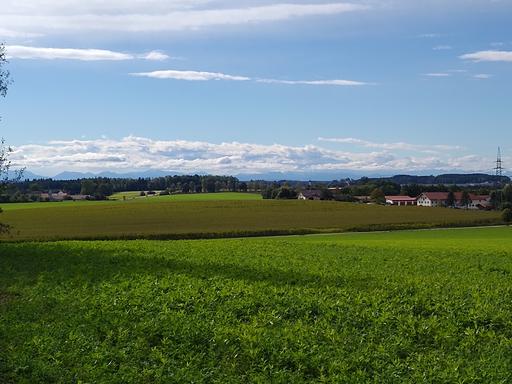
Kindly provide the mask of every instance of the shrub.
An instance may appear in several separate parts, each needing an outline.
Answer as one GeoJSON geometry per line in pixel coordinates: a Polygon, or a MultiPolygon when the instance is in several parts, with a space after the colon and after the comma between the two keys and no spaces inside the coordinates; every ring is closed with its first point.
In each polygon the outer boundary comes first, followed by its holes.
{"type": "Polygon", "coordinates": [[[507,208],[503,210],[502,215],[502,219],[505,223],[510,224],[512,221],[512,209],[508,208],[507,208]]]}
{"type": "Polygon", "coordinates": [[[508,209],[512,209],[512,203],[507,202],[503,202],[505,203],[502,203],[501,208],[503,210],[508,209]]]}
{"type": "Polygon", "coordinates": [[[380,188],[376,188],[371,192],[370,197],[371,201],[375,203],[381,204],[385,204],[386,200],[384,192],[380,188]]]}

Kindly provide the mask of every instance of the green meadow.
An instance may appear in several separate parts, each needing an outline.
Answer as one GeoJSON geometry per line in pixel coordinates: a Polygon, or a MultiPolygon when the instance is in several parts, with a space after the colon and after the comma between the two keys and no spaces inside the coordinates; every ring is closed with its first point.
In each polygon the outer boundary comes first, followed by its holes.
{"type": "Polygon", "coordinates": [[[98,201],[12,204],[3,205],[2,221],[14,227],[11,233],[0,238],[5,240],[120,239],[171,239],[229,237],[355,231],[485,225],[501,223],[499,212],[468,211],[440,208],[406,207],[367,205],[329,201],[261,200],[259,195],[245,194],[212,194],[203,196],[199,194],[140,198],[123,201],[98,201]],[[242,195],[245,200],[239,200],[242,195]]]}
{"type": "Polygon", "coordinates": [[[55,208],[72,207],[102,205],[114,204],[120,201],[127,200],[131,203],[160,203],[168,201],[233,201],[262,200],[261,194],[249,193],[229,192],[213,193],[181,194],[162,196],[155,195],[153,196],[140,196],[140,192],[120,192],[112,195],[105,201],[86,200],[78,201],[67,201],[69,200],[50,202],[7,203],[0,205],[3,211],[21,210],[39,208],[55,208]]]}
{"type": "Polygon", "coordinates": [[[164,241],[85,241],[0,243],[0,383],[250,383],[254,382],[293,383],[512,383],[512,228],[460,229],[261,238],[164,241]]]}
{"type": "Polygon", "coordinates": [[[174,194],[161,196],[157,195],[149,196],[140,196],[140,192],[119,192],[110,196],[109,199],[114,200],[125,200],[136,199],[144,200],[148,202],[175,201],[232,201],[261,200],[262,198],[261,194],[257,193],[229,192],[207,193],[174,194]]]}

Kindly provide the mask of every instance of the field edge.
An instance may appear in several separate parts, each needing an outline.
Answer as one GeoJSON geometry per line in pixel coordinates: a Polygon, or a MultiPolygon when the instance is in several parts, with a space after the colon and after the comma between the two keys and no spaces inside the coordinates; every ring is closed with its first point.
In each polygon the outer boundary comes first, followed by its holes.
{"type": "Polygon", "coordinates": [[[38,238],[6,238],[0,239],[0,243],[50,242],[65,241],[103,241],[126,240],[197,240],[264,237],[293,236],[324,234],[376,232],[400,231],[430,229],[470,228],[481,227],[488,227],[505,225],[503,221],[499,219],[485,219],[468,222],[464,221],[458,222],[436,223],[408,223],[386,224],[374,224],[364,225],[348,228],[338,228],[322,229],[314,228],[251,230],[211,232],[158,233],[146,233],[140,234],[134,233],[102,235],[82,236],[49,236],[38,238]]]}

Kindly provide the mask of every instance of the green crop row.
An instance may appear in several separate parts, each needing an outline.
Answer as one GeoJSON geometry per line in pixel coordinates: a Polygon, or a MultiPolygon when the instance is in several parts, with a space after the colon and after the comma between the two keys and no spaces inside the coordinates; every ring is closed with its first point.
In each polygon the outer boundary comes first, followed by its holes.
{"type": "Polygon", "coordinates": [[[174,239],[299,234],[327,232],[362,231],[418,228],[487,225],[501,223],[499,213],[436,208],[408,207],[392,207],[321,201],[178,201],[156,200],[152,204],[145,203],[153,197],[128,201],[119,201],[73,204],[50,203],[37,209],[7,209],[2,215],[2,221],[12,226],[11,234],[1,238],[11,240],[105,239],[174,239]]]}
{"type": "Polygon", "coordinates": [[[464,229],[273,238],[182,241],[139,241],[19,243],[0,243],[0,383],[186,383],[274,382],[281,383],[341,382],[346,383],[511,383],[512,379],[512,229],[504,228],[464,229]]]}

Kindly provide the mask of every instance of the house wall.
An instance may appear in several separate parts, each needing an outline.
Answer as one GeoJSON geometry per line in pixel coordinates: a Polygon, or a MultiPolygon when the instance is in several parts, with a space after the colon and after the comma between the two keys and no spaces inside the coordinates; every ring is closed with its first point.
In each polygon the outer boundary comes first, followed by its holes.
{"type": "Polygon", "coordinates": [[[417,201],[417,205],[420,206],[431,207],[433,206],[433,202],[429,199],[425,197],[420,197],[417,201]]]}

